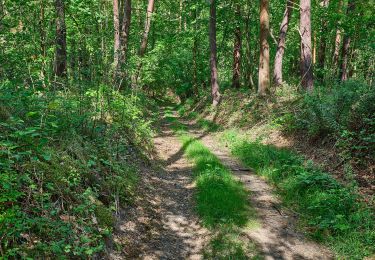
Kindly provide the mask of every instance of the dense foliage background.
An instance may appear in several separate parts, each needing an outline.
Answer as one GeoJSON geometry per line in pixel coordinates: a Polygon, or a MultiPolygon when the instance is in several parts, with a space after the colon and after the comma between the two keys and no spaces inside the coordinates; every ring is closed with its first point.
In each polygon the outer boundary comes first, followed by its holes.
{"type": "MultiPolygon", "coordinates": [[[[337,0],[311,1],[312,62],[310,68],[314,74],[314,91],[307,94],[303,86],[300,68],[301,57],[300,4],[293,0],[282,67],[283,85],[268,84],[266,97],[257,96],[260,48],[259,3],[255,1],[212,1],[70,0],[0,0],[0,256],[4,258],[36,258],[62,256],[86,258],[105,250],[105,238],[109,237],[114,223],[113,215],[123,204],[131,204],[137,184],[137,164],[149,158],[153,148],[151,124],[157,110],[155,100],[175,95],[192,110],[197,101],[201,106],[210,107],[210,102],[210,8],[216,10],[216,32],[218,80],[223,103],[235,99],[228,108],[240,113],[241,121],[237,126],[254,125],[267,119],[288,134],[302,133],[317,142],[328,139],[339,151],[343,165],[348,166],[355,182],[357,174],[364,172],[368,179],[361,178],[361,185],[373,187],[375,149],[374,26],[374,1],[337,0]],[[233,88],[235,46],[239,47],[239,89],[233,88]],[[116,33],[120,36],[121,53],[118,67],[115,56],[120,51],[116,46],[116,33]],[[116,29],[115,5],[120,7],[118,15],[120,27],[116,29]],[[128,19],[130,23],[129,32],[125,31],[123,23],[128,19]],[[343,79],[343,64],[347,61],[346,75],[343,79]],[[130,5],[131,17],[126,15],[126,8],[130,5]],[[58,64],[67,64],[60,72],[58,64]],[[142,42],[146,42],[146,49],[142,50],[142,42]]],[[[278,0],[269,2],[269,30],[267,34],[270,54],[270,66],[272,71],[278,46],[280,26],[288,1],[278,0]]],[[[374,240],[373,234],[365,241],[361,242],[369,256],[374,240]]]]}

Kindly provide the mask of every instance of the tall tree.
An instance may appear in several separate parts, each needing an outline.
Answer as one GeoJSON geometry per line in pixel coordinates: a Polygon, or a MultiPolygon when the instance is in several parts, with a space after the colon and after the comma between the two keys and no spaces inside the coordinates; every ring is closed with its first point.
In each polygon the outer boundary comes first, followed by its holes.
{"type": "Polygon", "coordinates": [[[131,7],[132,9],[132,4],[131,0],[124,0],[124,13],[122,21],[121,34],[120,42],[121,48],[121,65],[124,65],[126,61],[129,37],[131,20],[131,16],[132,12],[131,7]]]}
{"type": "Polygon", "coordinates": [[[240,86],[240,82],[241,62],[241,53],[242,39],[240,23],[241,19],[241,13],[240,4],[238,3],[237,2],[236,7],[235,16],[237,17],[236,26],[234,32],[234,38],[233,59],[233,72],[232,83],[232,87],[237,88],[241,87],[240,86]]]}
{"type": "MultiPolygon", "coordinates": [[[[342,58],[340,72],[340,77],[341,81],[346,81],[348,78],[348,67],[349,51],[351,40],[350,32],[346,31],[344,37],[342,49],[342,58]]],[[[355,8],[355,0],[349,0],[348,3],[347,13],[347,17],[350,17],[355,8]]]]}
{"type": "MultiPolygon", "coordinates": [[[[338,64],[340,51],[341,41],[341,32],[342,34],[341,27],[341,22],[339,19],[338,23],[338,27],[336,31],[335,39],[334,44],[335,42],[333,57],[333,67],[336,67],[338,64]]],[[[342,12],[343,0],[340,0],[339,3],[338,9],[338,13],[341,14],[342,12]]]]}
{"type": "MultiPolygon", "coordinates": [[[[144,31],[142,37],[139,51],[138,55],[142,58],[145,54],[146,53],[149,36],[149,34],[151,27],[151,21],[154,10],[154,6],[155,0],[148,0],[148,5],[147,10],[145,23],[144,27],[144,31]]],[[[138,81],[140,73],[142,66],[142,62],[141,60],[138,64],[136,72],[133,79],[133,84],[136,84],[138,81]]]]}
{"type": "MultiPolygon", "coordinates": [[[[327,27],[328,23],[327,17],[323,17],[322,20],[321,26],[321,30],[320,34],[321,34],[320,40],[320,44],[318,54],[318,64],[319,70],[317,75],[320,81],[322,81],[324,77],[324,72],[325,62],[326,52],[327,40],[325,31],[327,27]]],[[[326,13],[328,8],[329,2],[329,0],[323,0],[321,3],[322,8],[324,8],[324,12],[326,13]]]]}
{"type": "Polygon", "coordinates": [[[300,20],[301,54],[301,71],[302,85],[307,91],[311,92],[313,89],[313,66],[312,55],[311,32],[311,0],[300,0],[300,20]]]}
{"type": "Polygon", "coordinates": [[[154,0],[149,0],[148,3],[146,18],[143,35],[141,43],[139,52],[139,56],[143,57],[146,51],[149,35],[150,30],[151,26],[151,20],[154,10],[154,0]]]}
{"type": "Polygon", "coordinates": [[[114,78],[117,78],[119,72],[120,56],[120,21],[119,4],[119,0],[113,0],[113,14],[114,34],[114,65],[113,63],[114,69],[114,78]]]}
{"type": "Polygon", "coordinates": [[[67,57],[66,34],[65,15],[65,11],[64,0],[55,0],[56,16],[57,14],[56,23],[56,42],[55,57],[54,72],[56,76],[61,77],[66,77],[67,57]]]}
{"type": "Polygon", "coordinates": [[[45,66],[47,54],[46,49],[46,39],[45,20],[45,11],[44,0],[41,0],[40,5],[39,24],[40,43],[40,47],[41,53],[43,60],[42,59],[41,77],[44,78],[46,73],[45,72],[45,66]]]}
{"type": "Polygon", "coordinates": [[[211,88],[212,102],[214,106],[218,105],[220,98],[218,79],[217,60],[217,53],[216,32],[216,0],[210,0],[210,9],[209,28],[209,32],[210,54],[210,58],[211,80],[211,88]]]}
{"type": "Polygon", "coordinates": [[[277,49],[275,57],[274,68],[273,79],[273,83],[277,86],[281,85],[283,83],[282,72],[282,68],[283,56],[285,51],[286,37],[289,23],[293,8],[294,0],[287,0],[283,18],[280,26],[279,39],[278,37],[277,49]]]}
{"type": "Polygon", "coordinates": [[[269,63],[270,59],[269,52],[269,45],[268,40],[270,28],[269,27],[269,0],[260,0],[260,51],[259,66],[258,89],[258,94],[261,96],[265,95],[268,88],[270,84],[270,68],[269,63]]]}

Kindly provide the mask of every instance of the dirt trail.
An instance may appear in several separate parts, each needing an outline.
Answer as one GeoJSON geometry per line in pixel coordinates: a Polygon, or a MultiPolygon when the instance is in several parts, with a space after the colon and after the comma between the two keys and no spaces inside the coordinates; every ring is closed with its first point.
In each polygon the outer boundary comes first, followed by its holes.
{"type": "Polygon", "coordinates": [[[143,176],[143,187],[144,198],[136,204],[140,206],[136,209],[131,209],[123,213],[123,219],[119,224],[116,234],[115,241],[121,244],[124,249],[122,253],[112,253],[110,259],[202,259],[202,252],[204,247],[209,239],[209,232],[200,225],[199,219],[194,210],[195,206],[193,197],[194,189],[192,177],[192,165],[183,157],[184,151],[181,143],[166,123],[162,128],[162,131],[154,140],[156,150],[162,167],[150,172],[149,170],[143,172],[148,176],[143,176]],[[131,241],[123,241],[124,237],[131,237],[131,241]]]}
{"type": "MultiPolygon", "coordinates": [[[[110,259],[202,259],[202,252],[209,241],[211,236],[209,231],[202,227],[199,220],[194,211],[194,189],[192,177],[192,166],[184,157],[184,148],[167,123],[165,123],[160,134],[154,140],[162,168],[155,169],[150,171],[149,167],[145,167],[142,185],[143,198],[136,202],[137,207],[130,207],[122,212],[115,235],[115,243],[121,247],[123,251],[110,253],[110,259]]],[[[295,229],[295,216],[282,208],[271,187],[260,177],[248,171],[241,171],[244,167],[236,160],[231,157],[228,149],[219,145],[214,136],[197,129],[192,123],[184,122],[190,134],[200,140],[207,147],[227,166],[232,169],[233,175],[243,182],[245,186],[251,193],[249,200],[256,211],[260,223],[259,227],[244,229],[243,234],[256,243],[265,259],[333,259],[332,254],[325,248],[307,239],[295,229]]]]}
{"type": "Polygon", "coordinates": [[[258,227],[243,231],[248,235],[248,237],[258,245],[265,259],[334,259],[329,250],[324,247],[305,238],[304,235],[297,231],[295,227],[296,220],[296,216],[285,210],[281,207],[280,202],[274,194],[271,187],[260,177],[246,170],[244,166],[230,155],[230,150],[218,144],[218,140],[213,135],[201,133],[202,131],[194,129],[194,125],[187,123],[186,124],[190,130],[189,132],[198,139],[228,167],[236,178],[243,182],[247,190],[251,191],[250,198],[251,203],[256,212],[261,225],[258,227]]]}

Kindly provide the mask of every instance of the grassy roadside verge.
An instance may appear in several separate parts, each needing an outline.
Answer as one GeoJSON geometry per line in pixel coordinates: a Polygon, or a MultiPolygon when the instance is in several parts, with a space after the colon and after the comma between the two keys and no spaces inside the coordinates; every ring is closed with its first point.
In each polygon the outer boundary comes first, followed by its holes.
{"type": "Polygon", "coordinates": [[[362,259],[367,256],[372,256],[375,252],[375,228],[374,211],[362,202],[354,187],[345,187],[328,174],[320,170],[310,162],[306,162],[303,158],[287,149],[279,149],[271,145],[265,145],[259,142],[252,141],[233,130],[228,130],[221,134],[221,139],[231,149],[231,153],[249,167],[253,168],[256,173],[264,177],[275,186],[283,201],[286,206],[298,212],[300,221],[300,227],[315,239],[331,247],[340,259],[362,259]]]}
{"type": "MultiPolygon", "coordinates": [[[[221,140],[230,148],[232,155],[242,161],[244,165],[253,169],[257,174],[266,178],[276,189],[286,206],[299,214],[300,227],[308,235],[316,240],[329,246],[339,259],[362,259],[366,257],[373,257],[375,252],[375,226],[374,209],[364,202],[355,185],[345,186],[337,181],[328,173],[321,170],[311,162],[287,149],[279,149],[274,146],[262,144],[259,140],[254,141],[247,135],[240,134],[240,132],[230,128],[219,134],[221,140]]],[[[206,131],[222,130],[219,126],[213,127],[214,122],[206,123],[203,115],[196,112],[189,112],[189,106],[181,105],[178,110],[180,115],[196,121],[198,126],[206,131]],[[205,128],[205,125],[210,125],[210,128],[205,128]]],[[[207,107],[204,112],[214,113],[207,107]]],[[[257,140],[267,136],[256,136],[257,140]]]]}
{"type": "Polygon", "coordinates": [[[258,253],[255,245],[241,236],[241,228],[255,223],[255,217],[247,199],[248,193],[240,182],[235,180],[228,169],[224,166],[216,156],[198,140],[188,134],[184,126],[176,120],[171,111],[167,110],[165,116],[170,123],[172,128],[178,136],[183,145],[184,153],[190,161],[194,162],[194,178],[197,190],[196,195],[196,207],[198,214],[201,218],[204,226],[213,232],[214,236],[204,253],[204,257],[210,259],[247,259],[257,257],[258,253]]]}

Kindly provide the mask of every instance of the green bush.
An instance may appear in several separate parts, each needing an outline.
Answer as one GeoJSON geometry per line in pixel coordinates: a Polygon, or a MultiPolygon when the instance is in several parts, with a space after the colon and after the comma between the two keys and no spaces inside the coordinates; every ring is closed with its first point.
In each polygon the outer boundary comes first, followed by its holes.
{"type": "Polygon", "coordinates": [[[131,203],[135,192],[137,180],[133,159],[139,152],[148,153],[152,148],[150,122],[144,119],[148,110],[141,108],[142,96],[138,96],[122,94],[104,85],[94,88],[85,85],[86,92],[76,91],[76,85],[65,91],[38,91],[7,84],[0,86],[2,95],[0,99],[0,230],[1,237],[0,246],[1,258],[88,258],[104,249],[104,238],[110,234],[114,221],[111,209],[118,203],[131,203]]]}
{"type": "MultiPolygon", "coordinates": [[[[322,88],[318,89],[312,94],[306,94],[301,104],[301,109],[296,114],[294,120],[288,120],[288,123],[295,123],[297,129],[301,129],[307,131],[311,137],[324,137],[328,136],[336,141],[339,148],[343,150],[345,155],[357,158],[361,158],[365,157],[368,159],[375,158],[375,88],[358,81],[349,81],[339,85],[335,85],[331,88],[322,88]]],[[[288,124],[284,127],[290,127],[288,124]]]]}

